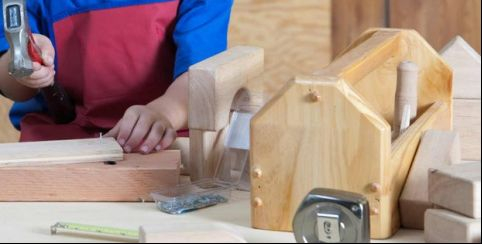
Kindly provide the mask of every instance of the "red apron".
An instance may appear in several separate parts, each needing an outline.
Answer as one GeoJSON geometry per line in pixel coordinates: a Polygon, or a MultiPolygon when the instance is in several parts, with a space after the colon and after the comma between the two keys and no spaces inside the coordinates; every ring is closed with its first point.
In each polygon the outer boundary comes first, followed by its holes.
{"type": "Polygon", "coordinates": [[[56,125],[48,116],[41,114],[30,114],[24,117],[21,123],[21,141],[32,141],[87,138],[98,137],[100,132],[104,133],[111,129],[122,117],[124,113],[131,105],[144,105],[163,95],[173,80],[173,75],[175,56],[175,46],[172,38],[179,1],[166,2],[132,6],[103,10],[97,10],[72,16],[55,23],[54,27],[57,56],[57,81],[64,87],[75,102],[77,117],[75,121],[66,125],[56,125]]]}

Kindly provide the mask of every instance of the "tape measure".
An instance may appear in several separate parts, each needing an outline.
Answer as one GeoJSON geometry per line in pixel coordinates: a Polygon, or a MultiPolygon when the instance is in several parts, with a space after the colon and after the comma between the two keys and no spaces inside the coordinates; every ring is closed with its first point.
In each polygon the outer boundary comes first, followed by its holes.
{"type": "Polygon", "coordinates": [[[56,235],[61,231],[78,233],[89,234],[104,235],[102,236],[116,237],[139,240],[139,233],[137,230],[133,230],[116,228],[97,226],[69,223],[60,222],[53,225],[50,229],[52,235],[56,235]]]}

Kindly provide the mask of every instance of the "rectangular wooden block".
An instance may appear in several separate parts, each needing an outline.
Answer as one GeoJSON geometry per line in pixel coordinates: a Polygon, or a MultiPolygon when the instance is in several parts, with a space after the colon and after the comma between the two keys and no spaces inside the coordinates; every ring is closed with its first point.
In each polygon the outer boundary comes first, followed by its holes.
{"type": "Polygon", "coordinates": [[[442,209],[431,209],[426,211],[425,216],[425,241],[431,243],[480,243],[481,239],[481,223],[480,219],[473,219],[442,209]]]}
{"type": "Polygon", "coordinates": [[[434,169],[430,171],[429,178],[429,200],[434,204],[469,217],[476,218],[481,218],[481,162],[470,163],[453,166],[440,169],[434,169]]]}
{"type": "Polygon", "coordinates": [[[481,159],[481,100],[459,99],[454,99],[454,130],[459,133],[461,138],[462,152],[462,159],[467,160],[480,161],[481,159]]]}
{"type": "Polygon", "coordinates": [[[428,169],[454,164],[460,163],[460,140],[457,133],[446,131],[439,131],[431,130],[426,132],[421,141],[417,154],[413,163],[408,177],[399,201],[402,225],[403,227],[413,229],[424,229],[424,212],[428,209],[432,207],[432,203],[430,203],[428,195],[428,169]]]}
{"type": "Polygon", "coordinates": [[[221,225],[216,224],[192,221],[187,222],[183,221],[179,221],[175,222],[165,223],[154,226],[141,226],[139,230],[139,243],[247,243],[240,235],[221,225]]]}
{"type": "Polygon", "coordinates": [[[0,144],[0,167],[27,166],[65,164],[91,162],[108,161],[119,161],[123,159],[123,150],[119,144],[112,138],[104,138],[102,139],[97,138],[93,139],[67,140],[18,143],[0,144]]]}
{"type": "Polygon", "coordinates": [[[129,154],[124,161],[120,161],[115,165],[109,165],[102,162],[65,165],[26,167],[8,167],[0,168],[0,201],[7,202],[123,202],[136,202],[142,200],[151,201],[150,193],[162,186],[175,186],[179,181],[181,156],[179,151],[166,151],[149,155],[129,154]]]}

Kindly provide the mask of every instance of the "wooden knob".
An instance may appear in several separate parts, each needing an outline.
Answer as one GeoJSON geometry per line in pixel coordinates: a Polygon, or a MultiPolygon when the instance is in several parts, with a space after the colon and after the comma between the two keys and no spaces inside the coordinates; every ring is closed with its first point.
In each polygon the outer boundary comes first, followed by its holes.
{"type": "Polygon", "coordinates": [[[370,186],[370,191],[374,193],[378,193],[381,192],[381,185],[378,183],[372,183],[370,186]]]}
{"type": "Polygon", "coordinates": [[[262,177],[263,175],[263,173],[261,169],[259,168],[255,168],[253,171],[253,176],[258,179],[262,177]]]}
{"type": "Polygon", "coordinates": [[[321,96],[318,91],[311,91],[310,96],[312,101],[315,102],[319,102],[321,100],[321,96]]]}
{"type": "Polygon", "coordinates": [[[370,208],[370,211],[371,215],[379,215],[379,209],[377,208],[370,208]]]}
{"type": "Polygon", "coordinates": [[[255,197],[257,198],[254,198],[253,202],[253,206],[257,208],[261,207],[263,206],[263,202],[261,198],[255,197]]]}

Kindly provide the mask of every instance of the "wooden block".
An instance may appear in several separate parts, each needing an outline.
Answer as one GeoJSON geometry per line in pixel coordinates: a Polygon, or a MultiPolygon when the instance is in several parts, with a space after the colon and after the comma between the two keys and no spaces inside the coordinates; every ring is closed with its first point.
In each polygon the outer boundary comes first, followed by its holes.
{"type": "Polygon", "coordinates": [[[190,158],[190,139],[185,137],[178,137],[174,143],[170,146],[168,150],[180,150],[181,154],[181,174],[184,175],[188,175],[189,173],[188,168],[189,170],[190,158]]]}
{"type": "Polygon", "coordinates": [[[230,111],[235,95],[242,87],[249,80],[261,74],[264,67],[264,52],[262,48],[248,47],[236,47],[190,67],[189,72],[189,129],[205,131],[218,131],[224,128],[229,122],[230,111]]]}
{"type": "Polygon", "coordinates": [[[177,223],[176,222],[155,226],[141,226],[139,233],[139,243],[247,243],[241,236],[226,228],[221,228],[220,225],[214,225],[209,223],[185,222],[181,222],[177,223]]]}
{"type": "Polygon", "coordinates": [[[459,215],[448,210],[436,209],[428,209],[425,214],[425,241],[431,243],[480,243],[481,239],[481,219],[474,219],[459,215]]]}
{"type": "Polygon", "coordinates": [[[123,159],[123,150],[117,142],[112,138],[105,138],[101,139],[98,138],[94,139],[67,140],[59,141],[50,141],[34,142],[18,143],[0,144],[0,167],[24,166],[66,164],[105,161],[118,161],[123,159]]]}
{"type": "Polygon", "coordinates": [[[180,151],[165,151],[155,154],[147,155],[129,154],[124,161],[120,161],[115,165],[109,165],[102,163],[92,163],[28,167],[16,167],[0,168],[0,184],[3,188],[0,192],[0,201],[7,202],[112,202],[136,202],[142,200],[151,201],[150,193],[156,190],[161,186],[174,186],[179,182],[180,162],[180,151]]]}
{"type": "Polygon", "coordinates": [[[454,92],[453,96],[457,99],[481,99],[481,59],[480,54],[476,51],[461,37],[457,36],[440,51],[441,55],[454,70],[454,83],[453,81],[454,92]]]}
{"type": "Polygon", "coordinates": [[[481,162],[456,165],[449,167],[445,167],[437,169],[431,169],[429,176],[429,199],[431,203],[444,208],[472,218],[481,218],[481,162]]]}
{"type": "Polygon", "coordinates": [[[404,228],[420,229],[424,229],[424,212],[433,206],[429,201],[428,186],[428,169],[441,167],[459,163],[461,161],[460,156],[460,141],[457,133],[431,130],[426,132],[422,139],[416,156],[411,168],[399,201],[402,225],[404,228]]]}

